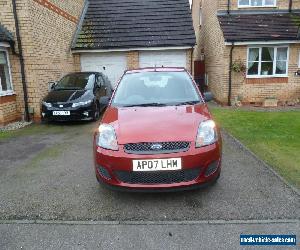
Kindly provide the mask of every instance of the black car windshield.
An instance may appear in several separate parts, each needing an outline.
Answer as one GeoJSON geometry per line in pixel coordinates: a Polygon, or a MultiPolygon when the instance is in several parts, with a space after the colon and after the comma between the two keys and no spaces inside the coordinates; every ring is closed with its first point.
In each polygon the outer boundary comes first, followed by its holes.
{"type": "Polygon", "coordinates": [[[128,73],[122,78],[117,89],[114,97],[112,103],[113,106],[119,107],[142,106],[165,106],[176,105],[195,104],[201,102],[201,99],[190,77],[187,72],[181,71],[179,72],[150,72],[128,73]]]}
{"type": "Polygon", "coordinates": [[[94,85],[95,79],[95,74],[91,73],[73,73],[75,74],[70,74],[65,76],[56,84],[54,88],[55,90],[68,89],[76,89],[80,90],[87,89],[92,89],[94,85]]]}

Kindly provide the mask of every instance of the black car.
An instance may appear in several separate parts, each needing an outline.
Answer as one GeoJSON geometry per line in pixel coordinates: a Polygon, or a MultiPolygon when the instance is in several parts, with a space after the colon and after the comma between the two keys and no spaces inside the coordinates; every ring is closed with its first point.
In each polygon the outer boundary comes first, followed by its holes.
{"type": "Polygon", "coordinates": [[[42,102],[42,120],[47,121],[58,120],[56,121],[77,120],[98,120],[100,116],[101,111],[106,108],[108,101],[111,97],[113,91],[110,82],[106,76],[98,72],[80,72],[76,73],[73,73],[66,75],[57,82],[52,84],[51,90],[42,102]]]}

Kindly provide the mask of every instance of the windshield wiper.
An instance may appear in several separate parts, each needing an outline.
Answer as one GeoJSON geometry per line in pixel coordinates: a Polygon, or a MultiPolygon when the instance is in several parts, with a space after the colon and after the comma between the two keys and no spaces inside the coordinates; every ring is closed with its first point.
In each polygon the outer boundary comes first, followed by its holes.
{"type": "Polygon", "coordinates": [[[59,88],[54,88],[54,90],[80,90],[83,88],[77,87],[63,87],[59,88]]]}
{"type": "Polygon", "coordinates": [[[193,105],[201,102],[199,101],[187,101],[185,102],[181,102],[176,104],[175,106],[186,105],[193,105]]]}
{"type": "Polygon", "coordinates": [[[166,104],[160,103],[143,103],[141,104],[137,104],[127,105],[122,106],[124,107],[158,107],[167,106],[166,104]]]}

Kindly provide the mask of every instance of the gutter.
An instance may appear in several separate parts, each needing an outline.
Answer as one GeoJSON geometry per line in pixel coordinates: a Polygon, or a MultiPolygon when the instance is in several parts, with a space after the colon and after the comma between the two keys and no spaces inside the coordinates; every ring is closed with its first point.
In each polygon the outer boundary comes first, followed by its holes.
{"type": "Polygon", "coordinates": [[[25,69],[24,61],[22,44],[20,36],[20,31],[18,17],[16,4],[16,0],[12,0],[13,12],[15,24],[16,32],[16,36],[18,48],[18,54],[20,63],[21,73],[21,77],[23,89],[24,97],[24,104],[25,108],[24,117],[25,121],[30,121],[29,111],[28,102],[28,95],[26,82],[25,69]]]}
{"type": "Polygon", "coordinates": [[[230,15],[230,11],[232,11],[230,9],[231,5],[231,1],[229,0],[227,2],[227,14],[230,15]]]}
{"type": "Polygon", "coordinates": [[[233,41],[231,44],[230,55],[229,72],[229,78],[228,95],[228,106],[231,106],[231,100],[232,84],[232,71],[233,59],[233,55],[234,45],[235,45],[233,41]]]}

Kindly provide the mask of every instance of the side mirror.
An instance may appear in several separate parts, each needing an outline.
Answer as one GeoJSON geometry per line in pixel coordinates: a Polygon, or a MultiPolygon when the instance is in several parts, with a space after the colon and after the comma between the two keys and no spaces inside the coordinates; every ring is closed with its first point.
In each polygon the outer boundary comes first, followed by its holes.
{"type": "Polygon", "coordinates": [[[205,102],[209,102],[213,100],[213,94],[210,92],[204,92],[203,96],[205,101],[205,102]]]}
{"type": "Polygon", "coordinates": [[[100,105],[105,106],[105,107],[108,106],[110,99],[110,97],[108,96],[103,96],[101,97],[100,98],[100,105]]]}
{"type": "Polygon", "coordinates": [[[48,82],[48,90],[51,91],[55,88],[55,86],[57,83],[53,81],[49,81],[51,82],[48,82]]]}

